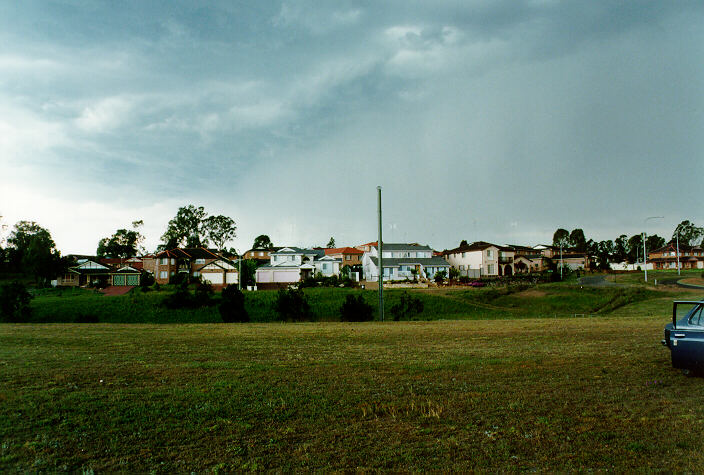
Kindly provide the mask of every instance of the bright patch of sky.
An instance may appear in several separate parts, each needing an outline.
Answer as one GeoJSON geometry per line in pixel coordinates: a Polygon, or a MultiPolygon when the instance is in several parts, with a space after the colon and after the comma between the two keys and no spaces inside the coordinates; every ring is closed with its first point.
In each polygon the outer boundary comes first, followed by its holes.
{"type": "Polygon", "coordinates": [[[48,227],[63,253],[93,253],[100,238],[143,218],[147,249],[153,249],[180,205],[195,204],[238,221],[238,238],[231,244],[241,250],[249,248],[255,236],[267,233],[276,245],[323,246],[332,235],[339,245],[355,245],[376,239],[376,185],[383,186],[385,241],[421,242],[439,249],[455,247],[461,239],[532,245],[550,241],[556,228],[582,228],[589,239],[601,240],[646,231],[668,237],[683,218],[704,225],[699,191],[704,172],[704,69],[704,6],[701,2],[617,1],[308,2],[299,0],[279,2],[4,2],[0,7],[0,210],[6,225],[27,218],[48,227]]]}

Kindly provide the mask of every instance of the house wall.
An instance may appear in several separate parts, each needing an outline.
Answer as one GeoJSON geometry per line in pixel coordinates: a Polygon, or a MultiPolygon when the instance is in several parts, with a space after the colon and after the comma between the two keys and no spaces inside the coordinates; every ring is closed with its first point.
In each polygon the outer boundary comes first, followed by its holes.
{"type": "Polygon", "coordinates": [[[260,269],[262,268],[256,270],[256,280],[258,284],[261,283],[265,284],[272,283],[294,283],[300,281],[300,270],[297,268],[292,269],[272,268],[260,269]]]}

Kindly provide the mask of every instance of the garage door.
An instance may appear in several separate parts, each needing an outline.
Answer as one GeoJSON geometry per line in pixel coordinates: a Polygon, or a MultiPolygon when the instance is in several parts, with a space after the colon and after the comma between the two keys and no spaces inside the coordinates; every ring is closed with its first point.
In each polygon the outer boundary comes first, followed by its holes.
{"type": "Polygon", "coordinates": [[[126,280],[124,275],[114,275],[113,278],[113,285],[118,286],[122,286],[126,285],[126,280]]]}
{"type": "Polygon", "coordinates": [[[298,282],[300,278],[300,272],[297,268],[296,270],[286,271],[274,271],[274,282],[279,283],[287,283],[298,282]]]}
{"type": "Polygon", "coordinates": [[[226,282],[229,284],[233,284],[238,282],[238,274],[237,274],[233,272],[228,272],[226,275],[226,282]]]}
{"type": "Polygon", "coordinates": [[[127,285],[131,286],[135,286],[139,285],[139,275],[135,275],[128,275],[126,281],[127,279],[127,285]]]}
{"type": "Polygon", "coordinates": [[[208,281],[212,284],[223,284],[223,274],[221,273],[203,273],[202,275],[204,280],[208,281]]]}

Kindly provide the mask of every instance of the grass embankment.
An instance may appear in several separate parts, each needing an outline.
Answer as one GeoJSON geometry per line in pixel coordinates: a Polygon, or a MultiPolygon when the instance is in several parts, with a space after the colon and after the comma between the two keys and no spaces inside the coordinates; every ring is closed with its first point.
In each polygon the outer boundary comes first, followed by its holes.
{"type": "Polygon", "coordinates": [[[701,279],[702,275],[702,270],[682,270],[679,276],[676,270],[648,270],[648,280],[647,285],[644,280],[645,276],[644,272],[612,273],[606,275],[607,280],[620,284],[638,284],[654,286],[656,281],[658,284],[669,283],[673,283],[678,280],[683,279],[701,279]]]}
{"type": "MultiPolygon", "coordinates": [[[[605,314],[623,305],[656,297],[660,293],[641,288],[581,287],[577,285],[545,284],[532,287],[516,286],[475,289],[451,289],[411,290],[407,292],[423,301],[425,310],[415,318],[421,320],[523,318],[560,317],[575,315],[605,314]]],[[[46,292],[32,300],[33,322],[74,322],[79,317],[96,317],[100,322],[121,323],[212,323],[222,321],[216,306],[193,309],[168,310],[161,303],[169,292],[137,292],[123,296],[109,297],[89,291],[76,290],[46,292]]],[[[314,321],[337,321],[340,317],[339,309],[348,293],[361,293],[367,302],[377,308],[377,291],[330,288],[304,289],[312,310],[314,321]]],[[[253,322],[266,322],[277,319],[273,309],[277,293],[272,291],[245,292],[245,305],[253,322]]],[[[390,309],[397,302],[404,291],[392,290],[385,292],[386,319],[392,319],[390,309]]],[[[219,300],[217,293],[213,299],[216,304],[219,300]]]]}
{"type": "Polygon", "coordinates": [[[325,323],[218,325],[0,325],[0,471],[104,470],[109,471],[294,470],[373,469],[411,471],[440,470],[568,470],[573,469],[699,471],[704,464],[701,437],[704,426],[704,385],[699,378],[686,378],[669,366],[669,352],[658,344],[669,313],[669,299],[663,297],[620,308],[620,318],[378,323],[360,324],[325,323]],[[642,317],[643,309],[655,311],[660,317],[642,317]]]}

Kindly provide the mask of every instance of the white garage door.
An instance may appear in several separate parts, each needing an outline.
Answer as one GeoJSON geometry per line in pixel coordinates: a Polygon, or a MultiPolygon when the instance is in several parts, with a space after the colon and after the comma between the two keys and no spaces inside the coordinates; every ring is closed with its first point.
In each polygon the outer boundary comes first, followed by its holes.
{"type": "Polygon", "coordinates": [[[228,272],[226,275],[226,283],[230,284],[234,284],[238,282],[238,274],[233,272],[228,272]]]}
{"type": "Polygon", "coordinates": [[[297,269],[293,270],[289,270],[285,271],[281,270],[274,271],[274,282],[279,283],[287,283],[298,282],[300,278],[300,271],[297,269]]]}
{"type": "Polygon", "coordinates": [[[217,273],[203,273],[202,276],[204,280],[208,281],[212,284],[223,284],[223,274],[219,272],[217,273]]]}
{"type": "Polygon", "coordinates": [[[256,279],[257,283],[268,283],[272,282],[272,271],[266,270],[257,270],[256,273],[256,279]]]}

